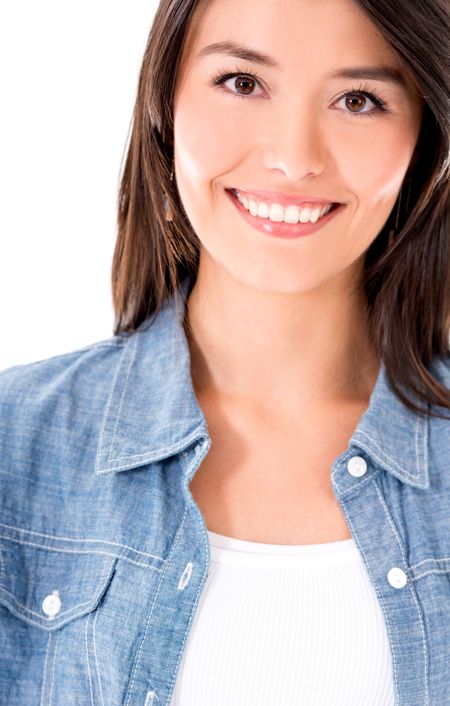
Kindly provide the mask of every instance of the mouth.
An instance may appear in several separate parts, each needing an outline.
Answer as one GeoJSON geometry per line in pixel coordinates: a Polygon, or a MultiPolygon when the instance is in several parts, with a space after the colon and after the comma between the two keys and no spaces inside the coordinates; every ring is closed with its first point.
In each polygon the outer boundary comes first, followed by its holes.
{"type": "Polygon", "coordinates": [[[256,229],[268,235],[279,237],[292,238],[299,237],[311,234],[324,227],[332,219],[345,208],[345,204],[337,202],[329,202],[313,200],[304,200],[284,206],[277,202],[253,197],[247,198],[246,194],[240,193],[238,189],[224,189],[243,218],[256,229]]]}

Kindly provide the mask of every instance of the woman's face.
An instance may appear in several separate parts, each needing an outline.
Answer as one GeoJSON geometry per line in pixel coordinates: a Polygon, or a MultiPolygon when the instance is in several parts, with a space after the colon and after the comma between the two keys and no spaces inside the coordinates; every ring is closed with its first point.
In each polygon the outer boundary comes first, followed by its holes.
{"type": "Polygon", "coordinates": [[[242,283],[267,291],[297,293],[312,290],[338,277],[353,281],[362,271],[364,254],[383,226],[393,207],[415,148],[420,128],[422,103],[397,57],[360,8],[349,0],[202,0],[196,10],[184,45],[174,103],[175,174],[184,209],[201,243],[201,267],[223,268],[242,283]],[[236,56],[236,52],[205,51],[210,44],[226,42],[244,46],[269,57],[271,64],[236,56]],[[298,235],[298,226],[281,226],[277,219],[304,219],[331,203],[341,205],[314,224],[299,225],[306,235],[298,235]],[[236,188],[257,203],[257,216],[244,210],[229,191],[236,188]],[[218,75],[237,74],[218,84],[218,75]],[[290,207],[286,212],[282,196],[290,197],[290,207]],[[259,192],[278,192],[268,198],[259,192]],[[268,212],[276,219],[262,218],[268,212]]]}

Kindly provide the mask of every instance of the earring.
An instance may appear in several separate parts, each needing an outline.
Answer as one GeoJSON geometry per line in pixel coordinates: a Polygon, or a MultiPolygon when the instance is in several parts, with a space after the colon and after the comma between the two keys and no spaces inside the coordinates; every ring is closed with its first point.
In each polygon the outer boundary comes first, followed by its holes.
{"type": "MultiPolygon", "coordinates": [[[[173,221],[174,214],[173,211],[171,204],[167,195],[166,193],[164,198],[165,210],[165,217],[166,221],[173,221]]],[[[170,180],[172,183],[174,174],[173,173],[173,162],[172,165],[170,176],[170,180]]]]}
{"type": "Polygon", "coordinates": [[[168,221],[173,221],[173,211],[167,196],[164,197],[165,209],[165,220],[168,221]]]}

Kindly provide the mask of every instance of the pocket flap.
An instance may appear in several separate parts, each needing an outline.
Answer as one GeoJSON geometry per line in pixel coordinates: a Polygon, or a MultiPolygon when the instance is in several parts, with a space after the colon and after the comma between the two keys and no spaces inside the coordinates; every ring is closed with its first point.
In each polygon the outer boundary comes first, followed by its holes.
{"type": "Polygon", "coordinates": [[[95,609],[102,597],[110,581],[117,561],[116,557],[90,551],[63,550],[11,540],[1,539],[0,544],[0,602],[8,608],[14,615],[30,624],[49,630],[55,630],[95,609]]]}

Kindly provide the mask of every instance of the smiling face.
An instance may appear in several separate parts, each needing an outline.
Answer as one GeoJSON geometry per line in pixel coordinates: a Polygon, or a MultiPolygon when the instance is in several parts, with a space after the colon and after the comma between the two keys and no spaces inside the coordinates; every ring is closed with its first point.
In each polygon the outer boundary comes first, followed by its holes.
{"type": "Polygon", "coordinates": [[[352,283],[362,273],[363,255],[384,225],[392,209],[414,151],[420,128],[422,104],[398,58],[362,10],[348,0],[201,0],[192,19],[182,54],[174,104],[175,175],[183,206],[201,243],[200,267],[224,269],[241,282],[261,290],[295,293],[314,289],[340,276],[352,283]],[[225,42],[243,46],[266,56],[265,62],[237,55],[233,47],[226,53],[207,49],[210,45],[225,42]],[[229,193],[233,188],[249,199],[250,213],[229,193]],[[329,203],[340,204],[322,218],[318,216],[329,203]],[[279,221],[300,221],[300,225],[281,225],[279,221]],[[301,225],[310,217],[317,223],[301,225]]]}

